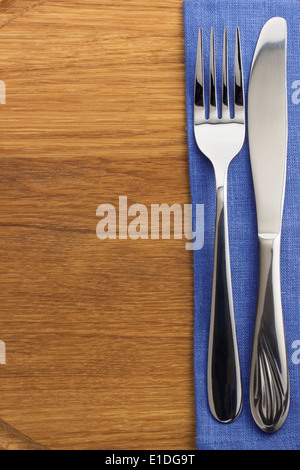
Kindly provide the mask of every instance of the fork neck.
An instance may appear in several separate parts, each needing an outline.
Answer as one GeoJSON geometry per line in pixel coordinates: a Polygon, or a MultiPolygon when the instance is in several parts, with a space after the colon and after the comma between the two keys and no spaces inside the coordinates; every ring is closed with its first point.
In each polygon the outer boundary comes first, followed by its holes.
{"type": "Polygon", "coordinates": [[[215,178],[216,183],[216,187],[217,191],[221,190],[220,191],[225,193],[226,195],[227,184],[227,180],[228,166],[227,164],[225,168],[223,168],[214,166],[215,178]]]}
{"type": "Polygon", "coordinates": [[[217,231],[218,223],[222,223],[224,227],[224,238],[226,242],[228,238],[228,232],[227,209],[227,180],[228,166],[221,171],[220,166],[218,169],[214,168],[215,172],[216,192],[216,229],[217,231]]]}

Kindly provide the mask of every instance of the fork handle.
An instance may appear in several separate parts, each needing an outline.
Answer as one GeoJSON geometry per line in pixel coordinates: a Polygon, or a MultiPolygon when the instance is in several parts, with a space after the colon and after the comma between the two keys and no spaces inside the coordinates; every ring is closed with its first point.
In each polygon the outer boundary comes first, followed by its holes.
{"type": "Polygon", "coordinates": [[[280,428],[287,416],[289,405],[289,379],[281,301],[280,268],[280,235],[276,237],[259,237],[259,282],[256,317],[253,340],[250,379],[250,404],[253,417],[258,426],[265,432],[273,432],[280,428]]]}
{"type": "Polygon", "coordinates": [[[216,211],[213,278],[211,313],[208,355],[208,374],[207,372],[209,406],[214,417],[219,421],[226,423],[233,421],[240,413],[242,405],[242,393],[240,367],[235,326],[231,280],[227,211],[227,173],[226,171],[223,184],[217,185],[216,196],[216,211]]]}

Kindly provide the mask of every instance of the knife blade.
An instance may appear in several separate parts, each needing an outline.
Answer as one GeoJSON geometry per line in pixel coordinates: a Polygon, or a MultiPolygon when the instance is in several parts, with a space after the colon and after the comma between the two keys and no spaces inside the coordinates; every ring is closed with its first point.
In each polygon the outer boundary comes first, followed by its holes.
{"type": "Polygon", "coordinates": [[[280,250],[282,219],[286,179],[287,137],[287,95],[286,72],[287,24],[284,18],[275,17],[270,19],[261,30],[254,55],[250,75],[248,95],[248,129],[250,157],[256,206],[259,247],[259,274],[257,304],[252,349],[250,379],[250,403],[252,415],[257,425],[265,432],[274,432],[282,426],[288,413],[290,397],[288,369],[282,308],[280,277],[280,250]]]}

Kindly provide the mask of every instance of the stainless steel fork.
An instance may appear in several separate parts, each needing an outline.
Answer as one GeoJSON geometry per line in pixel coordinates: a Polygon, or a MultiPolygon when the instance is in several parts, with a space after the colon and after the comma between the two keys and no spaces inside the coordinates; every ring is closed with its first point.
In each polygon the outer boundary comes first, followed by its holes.
{"type": "Polygon", "coordinates": [[[201,27],[199,33],[195,80],[194,113],[194,133],[197,144],[202,153],[209,158],[214,168],[216,184],[216,210],[213,275],[211,313],[209,338],[207,379],[209,406],[214,417],[219,421],[227,423],[235,419],[241,411],[242,401],[241,376],[235,324],[230,264],[227,210],[227,175],[229,163],[240,150],[244,142],[245,134],[245,119],[243,78],[239,29],[236,30],[234,85],[234,117],[230,118],[228,80],[227,28],[224,28],[223,53],[222,90],[222,117],[218,117],[216,82],[215,49],[214,28],[211,28],[210,59],[209,116],[206,120],[204,88],[204,78],[202,32],[201,27]]]}

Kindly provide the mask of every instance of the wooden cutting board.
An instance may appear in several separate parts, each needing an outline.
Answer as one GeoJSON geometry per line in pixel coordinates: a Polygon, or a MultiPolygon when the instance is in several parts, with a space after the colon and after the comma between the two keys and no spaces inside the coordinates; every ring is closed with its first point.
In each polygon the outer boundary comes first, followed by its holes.
{"type": "Polygon", "coordinates": [[[6,344],[6,365],[0,365],[1,397],[0,447],[13,449],[44,446],[54,449],[195,449],[193,378],[193,285],[192,252],[185,250],[186,240],[118,240],[99,240],[96,235],[97,207],[104,202],[118,207],[119,196],[127,196],[129,205],[140,202],[150,209],[151,204],[190,204],[186,134],[183,20],[181,0],[110,0],[63,0],[55,1],[1,0],[0,5],[0,79],[6,86],[6,104],[0,104],[0,198],[0,340],[6,344]]]}

